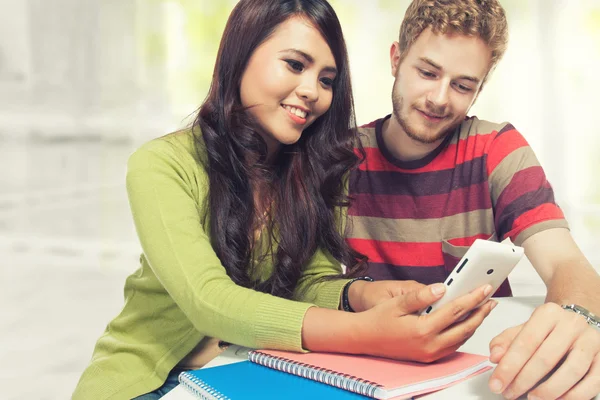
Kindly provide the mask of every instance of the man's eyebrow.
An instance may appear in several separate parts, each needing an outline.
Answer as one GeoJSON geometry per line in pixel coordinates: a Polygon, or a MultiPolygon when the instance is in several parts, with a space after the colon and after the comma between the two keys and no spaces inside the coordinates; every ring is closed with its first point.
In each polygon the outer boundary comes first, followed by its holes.
{"type": "Polygon", "coordinates": [[[422,57],[421,56],[420,61],[424,62],[428,64],[434,68],[440,70],[443,68],[432,60],[426,57],[422,57]]]}
{"type": "MultiPolygon", "coordinates": [[[[421,57],[420,60],[428,64],[434,68],[438,70],[442,70],[442,67],[436,63],[432,60],[426,57],[421,57]]],[[[472,76],[467,75],[463,75],[458,77],[458,79],[464,79],[472,82],[476,84],[480,83],[480,79],[477,78],[472,76]]]]}
{"type": "MultiPolygon", "coordinates": [[[[314,59],[312,56],[301,50],[293,48],[289,48],[291,49],[286,49],[279,52],[282,53],[292,53],[305,59],[309,63],[314,63],[314,59]]],[[[336,74],[337,74],[337,69],[333,66],[328,66],[323,68],[324,71],[329,72],[336,74]]]]}

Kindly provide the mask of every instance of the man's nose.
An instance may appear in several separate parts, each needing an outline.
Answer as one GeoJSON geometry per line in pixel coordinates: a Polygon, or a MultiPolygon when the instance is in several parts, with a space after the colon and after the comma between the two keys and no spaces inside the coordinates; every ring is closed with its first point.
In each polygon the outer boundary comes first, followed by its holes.
{"type": "Polygon", "coordinates": [[[427,97],[427,101],[436,108],[442,108],[447,106],[449,98],[449,85],[444,82],[440,80],[435,86],[429,93],[427,97]]]}

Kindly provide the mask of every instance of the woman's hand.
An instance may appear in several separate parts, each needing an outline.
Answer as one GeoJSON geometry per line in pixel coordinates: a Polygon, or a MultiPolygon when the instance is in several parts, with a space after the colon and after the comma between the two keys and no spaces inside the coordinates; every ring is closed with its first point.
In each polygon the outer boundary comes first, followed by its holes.
{"type": "MultiPolygon", "coordinates": [[[[425,288],[427,286],[412,280],[406,281],[387,280],[370,282],[362,280],[357,280],[350,285],[348,292],[348,298],[350,305],[355,312],[359,312],[371,309],[375,306],[392,298],[405,295],[410,292],[425,288]]],[[[437,287],[441,290],[440,294],[443,294],[444,285],[433,285],[433,287],[437,287]]]]}
{"type": "MultiPolygon", "coordinates": [[[[365,297],[379,303],[366,311],[353,313],[314,307],[308,309],[302,324],[302,345],[306,350],[339,353],[362,354],[422,362],[431,362],[450,354],[463,344],[476,330],[495,305],[496,301],[490,301],[472,312],[467,318],[461,321],[464,316],[482,301],[491,290],[491,286],[487,285],[459,298],[424,317],[414,314],[427,307],[442,297],[446,286],[442,283],[426,286],[410,283],[410,287],[417,290],[408,290],[404,293],[392,292],[387,298],[365,297]]],[[[387,293],[383,290],[379,293],[387,293]]]]}
{"type": "Polygon", "coordinates": [[[365,349],[362,353],[398,359],[425,362],[432,362],[456,351],[464,342],[470,338],[496,304],[492,299],[474,311],[466,319],[460,320],[487,296],[492,289],[490,285],[479,288],[468,294],[459,298],[430,314],[423,316],[413,315],[442,297],[434,290],[440,287],[436,284],[411,291],[403,295],[394,297],[356,315],[362,319],[361,325],[364,329],[361,334],[361,342],[365,349]]]}

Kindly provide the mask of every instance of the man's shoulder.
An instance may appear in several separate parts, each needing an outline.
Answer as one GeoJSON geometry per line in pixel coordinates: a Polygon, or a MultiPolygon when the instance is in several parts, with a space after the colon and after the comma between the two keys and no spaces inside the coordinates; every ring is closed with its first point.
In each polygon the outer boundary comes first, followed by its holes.
{"type": "Polygon", "coordinates": [[[359,130],[363,130],[363,129],[367,130],[371,129],[375,129],[378,122],[385,118],[378,118],[368,123],[359,126],[359,130]]]}
{"type": "Polygon", "coordinates": [[[472,138],[476,138],[487,137],[492,140],[496,137],[506,132],[516,130],[514,126],[509,122],[501,122],[499,123],[481,119],[475,116],[471,116],[466,118],[460,125],[458,139],[461,140],[472,138]]]}
{"type": "Polygon", "coordinates": [[[377,126],[379,122],[385,118],[379,118],[366,124],[362,125],[358,127],[358,131],[362,146],[365,148],[378,148],[377,139],[377,126]]]}

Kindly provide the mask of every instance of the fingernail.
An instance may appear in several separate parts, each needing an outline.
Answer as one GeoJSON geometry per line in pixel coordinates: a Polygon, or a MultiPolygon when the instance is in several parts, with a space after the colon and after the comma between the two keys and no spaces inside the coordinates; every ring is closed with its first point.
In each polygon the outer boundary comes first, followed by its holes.
{"type": "Polygon", "coordinates": [[[490,383],[489,388],[490,386],[490,390],[494,393],[501,393],[502,389],[503,386],[501,381],[497,379],[493,379],[490,383]]]}
{"type": "MultiPolygon", "coordinates": [[[[527,398],[529,399],[527,400],[542,400],[541,398],[534,395],[529,394],[527,398]]],[[[561,399],[556,399],[559,400],[561,399]]]]}
{"type": "Polygon", "coordinates": [[[497,305],[498,303],[496,301],[492,301],[492,302],[490,306],[490,311],[494,309],[497,305]]]}
{"type": "Polygon", "coordinates": [[[484,288],[484,293],[486,296],[490,294],[492,290],[492,286],[490,285],[486,285],[485,290],[484,288]]]}
{"type": "Polygon", "coordinates": [[[436,284],[434,284],[431,288],[432,293],[437,296],[443,294],[445,291],[445,285],[440,283],[436,284]]]}
{"type": "Polygon", "coordinates": [[[491,350],[490,355],[490,357],[494,357],[494,356],[499,354],[503,351],[502,347],[498,346],[494,346],[491,350]]]}
{"type": "Polygon", "coordinates": [[[514,395],[512,391],[510,390],[508,390],[504,392],[503,395],[507,400],[512,400],[514,397],[514,395]]]}

